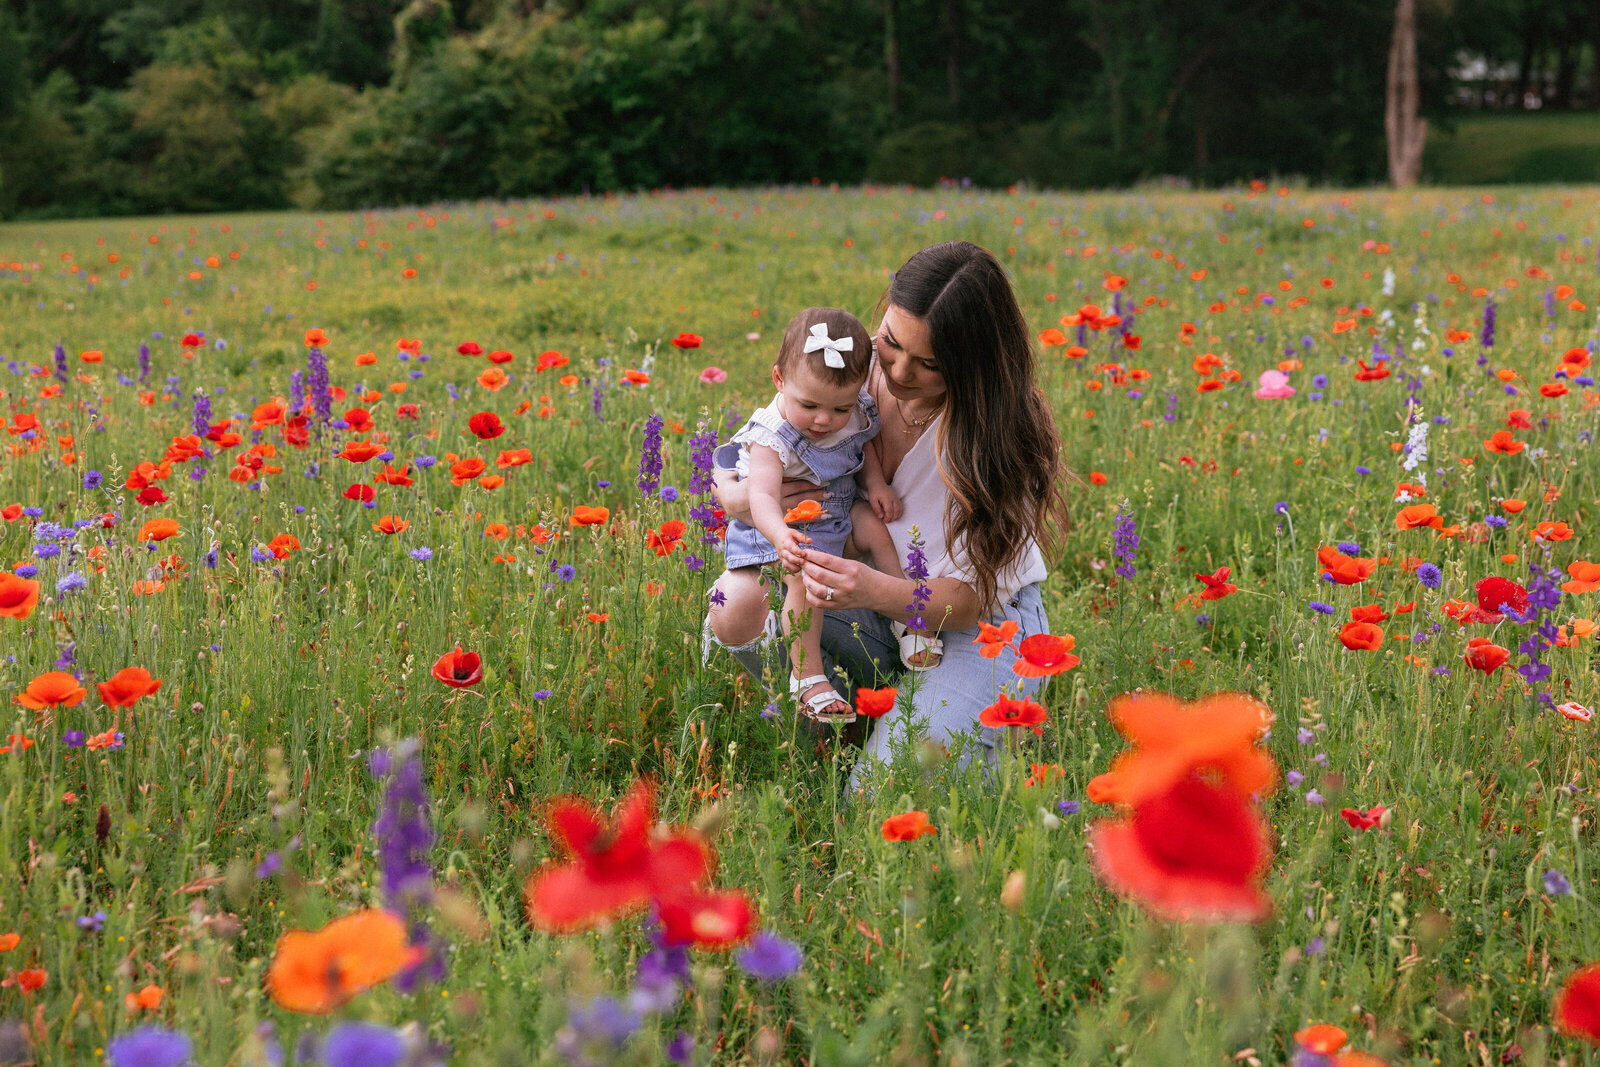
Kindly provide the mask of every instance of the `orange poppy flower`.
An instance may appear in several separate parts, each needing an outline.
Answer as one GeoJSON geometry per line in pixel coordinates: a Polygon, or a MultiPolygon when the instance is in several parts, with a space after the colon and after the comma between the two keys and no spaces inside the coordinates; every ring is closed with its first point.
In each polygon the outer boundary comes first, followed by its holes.
{"type": "Polygon", "coordinates": [[[368,909],[337,918],[318,931],[290,930],[279,939],[265,980],[272,999],[286,1010],[320,1015],[334,1010],[358,993],[391,978],[426,955],[426,947],[410,947],[405,922],[393,913],[378,909],[368,909]]]}
{"type": "Polygon", "coordinates": [[[21,939],[19,934],[14,931],[0,934],[0,953],[5,953],[14,950],[20,943],[21,939]]]}
{"type": "Polygon", "coordinates": [[[1044,330],[1039,334],[1040,344],[1046,347],[1065,345],[1067,340],[1065,334],[1060,330],[1052,327],[1044,330]]]}
{"type": "Polygon", "coordinates": [[[492,392],[497,392],[510,382],[509,376],[497,366],[492,366],[476,377],[478,384],[492,392]]]}
{"type": "Polygon", "coordinates": [[[531,463],[533,459],[530,449],[525,448],[501,451],[496,461],[496,466],[502,470],[531,463]]]}
{"type": "Polygon", "coordinates": [[[0,616],[24,621],[30,616],[37,605],[40,595],[41,584],[37,581],[23,578],[11,572],[0,572],[0,616]]]}
{"type": "Polygon", "coordinates": [[[655,551],[657,556],[666,556],[679,546],[687,528],[685,523],[679,520],[668,520],[657,530],[648,531],[647,546],[655,551]]]}
{"type": "Polygon", "coordinates": [[[476,684],[483,679],[483,669],[480,655],[474,652],[464,652],[458,644],[453,650],[442,655],[433,665],[432,674],[435,679],[452,688],[465,688],[476,684]]]}
{"type": "Polygon", "coordinates": [[[548,350],[540,353],[537,359],[535,368],[536,372],[541,373],[548,369],[563,367],[570,363],[570,359],[558,351],[548,350]]]}
{"type": "Polygon", "coordinates": [[[655,899],[655,908],[663,940],[669,946],[692,946],[705,949],[725,949],[746,941],[756,931],[758,915],[755,908],[744,890],[704,891],[685,886],[669,890],[655,899]]]}
{"type": "Polygon", "coordinates": [[[857,714],[867,718],[879,718],[891,710],[895,705],[898,694],[896,688],[887,686],[878,689],[858,688],[855,693],[857,714]]]}
{"type": "Polygon", "coordinates": [[[479,487],[485,490],[493,490],[505,484],[505,478],[500,475],[490,475],[480,478],[477,483],[479,487]]]}
{"type": "Polygon", "coordinates": [[[1517,441],[1508,430],[1498,430],[1483,442],[1485,450],[1494,453],[1508,455],[1516,454],[1524,450],[1527,446],[1525,442],[1517,441]]]}
{"type": "Polygon", "coordinates": [[[1376,561],[1368,558],[1346,556],[1336,546],[1324,546],[1319,548],[1317,558],[1324,572],[1332,576],[1335,582],[1342,585],[1351,585],[1360,583],[1370,576],[1376,566],[1376,561]]]}
{"type": "Polygon", "coordinates": [[[386,447],[368,441],[352,441],[347,443],[344,449],[335,455],[355,463],[364,463],[384,452],[386,447]]]}
{"type": "Polygon", "coordinates": [[[1402,531],[1419,528],[1441,529],[1444,525],[1443,518],[1437,514],[1435,506],[1431,504],[1416,504],[1402,508],[1395,518],[1395,528],[1402,531]]]}
{"type": "MultiPolygon", "coordinates": [[[[1379,623],[1390,617],[1389,613],[1385,611],[1381,605],[1374,604],[1356,606],[1351,609],[1351,620],[1360,623],[1379,623]]],[[[1413,605],[1408,605],[1403,608],[1396,608],[1397,612],[1412,610],[1413,605]]]]}
{"type": "Polygon", "coordinates": [[[409,522],[394,515],[386,515],[381,517],[378,523],[372,524],[372,528],[378,532],[391,535],[399,534],[409,527],[409,522]]]}
{"type": "Polygon", "coordinates": [[[1385,637],[1384,630],[1373,622],[1353,621],[1344,624],[1338,636],[1341,643],[1348,649],[1353,650],[1375,651],[1381,648],[1385,637]]]}
{"type": "Polygon", "coordinates": [[[886,818],[881,825],[880,831],[884,840],[892,842],[906,842],[913,841],[924,835],[938,833],[937,829],[930,824],[927,813],[922,811],[912,811],[886,818]]]}
{"type": "Polygon", "coordinates": [[[591,623],[603,623],[609,620],[609,613],[605,613],[587,612],[586,617],[591,623]]]}
{"type": "Polygon", "coordinates": [[[504,364],[513,361],[515,357],[513,353],[506,350],[495,350],[488,353],[486,358],[493,364],[504,364]]]}
{"type": "Polygon", "coordinates": [[[1542,521],[1530,533],[1531,540],[1542,543],[1570,540],[1574,533],[1566,522],[1542,521]]]}
{"type": "Polygon", "coordinates": [[[1322,1056],[1330,1056],[1339,1051],[1347,1043],[1348,1035],[1343,1029],[1333,1025],[1324,1023],[1310,1026],[1294,1033],[1294,1041],[1302,1048],[1311,1053],[1322,1056]]]}
{"type": "Polygon", "coordinates": [[[131,595],[154,595],[163,591],[166,583],[158,580],[142,579],[134,582],[130,588],[131,595]]]}
{"type": "Polygon", "coordinates": [[[268,401],[256,406],[252,413],[252,430],[263,430],[270,426],[283,424],[286,417],[286,409],[284,405],[275,401],[268,401]]]}
{"type": "Polygon", "coordinates": [[[982,645],[979,651],[984,658],[997,658],[1005,648],[1010,647],[1012,640],[1019,630],[1019,624],[1012,620],[1007,620],[997,627],[980,620],[978,636],[970,643],[982,645]]]}
{"type": "Polygon", "coordinates": [[[650,383],[651,379],[647,374],[635,369],[628,369],[623,373],[622,378],[624,383],[643,386],[650,383]]]}
{"type": "Polygon", "coordinates": [[[300,550],[302,546],[296,535],[284,533],[275,536],[268,544],[275,558],[280,559],[287,558],[292,551],[300,550]]]}
{"type": "Polygon", "coordinates": [[[1559,382],[1548,382],[1540,385],[1538,390],[1541,396],[1548,398],[1556,398],[1567,395],[1570,391],[1568,387],[1563,383],[1559,382]]]}
{"type": "Polygon", "coordinates": [[[1024,638],[1017,646],[1018,658],[1013,664],[1014,673],[1023,677],[1044,677],[1057,675],[1073,668],[1079,664],[1080,658],[1070,652],[1075,646],[1075,637],[1070,634],[1055,635],[1037,634],[1024,638]]]}
{"type": "Polygon", "coordinates": [[[553,800],[546,816],[551,835],[566,857],[565,862],[547,866],[529,878],[523,893],[528,918],[537,928],[550,932],[569,932],[589,928],[601,921],[639,910],[649,901],[678,888],[701,884],[714,867],[711,852],[696,834],[680,830],[660,830],[654,826],[654,787],[641,780],[619,804],[610,823],[602,822],[599,812],[579,797],[553,800]]]}
{"type": "Polygon", "coordinates": [[[577,526],[594,525],[604,525],[609,519],[609,509],[603,506],[597,506],[577,505],[570,520],[571,525],[577,526]]]}
{"type": "Polygon", "coordinates": [[[487,467],[485,461],[477,457],[468,457],[451,465],[451,480],[453,485],[460,486],[479,477],[487,467]]]}
{"type": "Polygon", "coordinates": [[[48,971],[40,968],[32,968],[18,971],[16,975],[16,982],[21,991],[26,995],[30,995],[44,985],[48,979],[48,971]]]}
{"type": "Polygon", "coordinates": [[[125,995],[124,1001],[125,1009],[131,1013],[136,1013],[142,1010],[155,1010],[160,1007],[166,992],[164,988],[152,983],[145,986],[135,992],[131,992],[125,995]]]}
{"type": "Polygon", "coordinates": [[[103,702],[109,707],[130,707],[141,698],[155,694],[162,686],[162,680],[153,678],[146,669],[138,667],[129,667],[121,670],[108,679],[97,683],[97,688],[103,702]]]}
{"type": "Polygon", "coordinates": [[[137,539],[142,542],[161,541],[177,535],[180,529],[178,522],[170,518],[157,518],[144,523],[139,530],[137,539]]]}
{"type": "Polygon", "coordinates": [[[825,514],[824,508],[818,501],[806,499],[786,511],[783,521],[787,524],[813,522],[825,514]]]}
{"type": "Polygon", "coordinates": [[[30,710],[42,710],[47,707],[68,707],[78,705],[87,695],[87,690],[70,674],[60,671],[49,671],[36,676],[21,694],[14,697],[14,702],[30,710]]]}
{"type": "Polygon", "coordinates": [[[408,475],[409,464],[397,469],[393,465],[385,464],[381,470],[373,475],[373,481],[377,483],[388,484],[400,487],[406,487],[412,485],[415,480],[408,475]]]}
{"type": "Polygon", "coordinates": [[[1092,802],[1136,805],[1170,787],[1174,782],[1198,773],[1221,781],[1242,797],[1265,796],[1276,787],[1276,766],[1271,757],[1257,747],[1257,742],[1273,721],[1272,711],[1253,697],[1235,693],[1217,693],[1190,704],[1163,693],[1144,692],[1116,697],[1106,713],[1118,732],[1135,746],[1117,756],[1109,770],[1091,780],[1086,793],[1092,802]]]}
{"type": "MultiPolygon", "coordinates": [[[[1600,588],[1600,564],[1583,561],[1575,561],[1566,568],[1574,580],[1562,583],[1561,588],[1564,592],[1575,594],[1591,592],[1600,588]]],[[[3,605],[3,593],[0,593],[0,614],[4,614],[3,605]]],[[[3,577],[0,577],[0,590],[3,590],[3,577]]]]}
{"type": "Polygon", "coordinates": [[[312,329],[307,331],[304,336],[304,340],[307,347],[321,347],[326,345],[329,339],[325,332],[320,329],[312,329]]]}

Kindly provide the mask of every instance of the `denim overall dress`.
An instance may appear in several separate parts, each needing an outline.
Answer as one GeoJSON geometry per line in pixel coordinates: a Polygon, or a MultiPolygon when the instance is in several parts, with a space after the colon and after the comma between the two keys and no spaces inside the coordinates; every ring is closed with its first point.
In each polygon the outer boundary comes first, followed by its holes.
{"type": "MultiPolygon", "coordinates": [[[[836,556],[842,554],[851,529],[850,511],[858,494],[854,475],[862,465],[864,444],[879,432],[880,420],[876,405],[864,388],[857,402],[868,423],[859,430],[823,448],[783,420],[777,428],[777,435],[811,471],[811,480],[826,486],[827,497],[822,503],[826,513],[822,519],[794,526],[812,540],[808,548],[836,556]]],[[[724,549],[728,569],[774,563],[778,558],[777,550],[757,529],[734,519],[728,523],[724,549]]],[[[740,439],[755,423],[751,419],[735,436],[732,443],[722,446],[717,457],[718,466],[734,467],[740,439]]]]}

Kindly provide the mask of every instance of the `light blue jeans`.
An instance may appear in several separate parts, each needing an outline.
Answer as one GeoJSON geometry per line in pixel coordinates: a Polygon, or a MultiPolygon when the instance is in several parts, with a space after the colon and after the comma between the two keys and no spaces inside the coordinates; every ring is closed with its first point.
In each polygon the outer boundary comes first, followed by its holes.
{"type": "MultiPolygon", "coordinates": [[[[983,658],[974,642],[979,628],[942,632],[943,654],[938,666],[916,675],[914,685],[900,675],[906,672],[888,619],[868,609],[825,612],[822,645],[828,676],[847,682],[851,692],[841,694],[854,704],[854,687],[876,687],[896,682],[903,693],[914,688],[911,712],[899,704],[876,722],[863,750],[868,757],[887,762],[892,748],[925,739],[945,745],[975,733],[988,755],[1002,738],[1001,731],[977,724],[982,709],[994,703],[999,687],[1006,684],[1014,695],[1019,681],[1028,696],[1038,693],[1044,678],[1018,678],[1011,669],[1018,656],[1009,648],[993,659],[983,658]]],[[[1009,620],[1020,624],[1016,639],[1049,632],[1039,584],[1031,584],[1000,605],[993,626],[1009,620]]],[[[767,669],[775,679],[788,678],[787,653],[782,643],[763,638],[742,646],[724,646],[758,680],[767,669]]]]}

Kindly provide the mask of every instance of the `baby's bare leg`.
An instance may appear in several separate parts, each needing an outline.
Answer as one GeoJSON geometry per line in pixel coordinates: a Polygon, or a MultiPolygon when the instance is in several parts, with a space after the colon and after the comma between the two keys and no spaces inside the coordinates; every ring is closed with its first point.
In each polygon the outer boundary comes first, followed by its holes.
{"type": "Polygon", "coordinates": [[[721,604],[714,596],[709,611],[712,630],[718,641],[728,646],[741,646],[755,640],[762,634],[770,607],[767,600],[766,584],[759,567],[741,567],[725,571],[716,582],[714,588],[721,595],[721,604]]]}
{"type": "MultiPolygon", "coordinates": [[[[783,619],[785,632],[791,637],[790,653],[793,676],[796,680],[824,673],[821,646],[824,610],[807,605],[803,575],[785,575],[786,592],[783,619]],[[803,621],[809,624],[802,627],[803,621]]],[[[816,710],[814,717],[830,718],[849,714],[849,705],[838,698],[816,710]]],[[[823,681],[807,687],[797,694],[803,705],[809,697],[832,689],[831,683],[823,681]]]]}
{"type": "Polygon", "coordinates": [[[873,568],[884,573],[903,578],[904,572],[892,539],[885,523],[881,520],[867,501],[857,501],[851,509],[852,532],[851,537],[858,554],[871,557],[873,568]]]}

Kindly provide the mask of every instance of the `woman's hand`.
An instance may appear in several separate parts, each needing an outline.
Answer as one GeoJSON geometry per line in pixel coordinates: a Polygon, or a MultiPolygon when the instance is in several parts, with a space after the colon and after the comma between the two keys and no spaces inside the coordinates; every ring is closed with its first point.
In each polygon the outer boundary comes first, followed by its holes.
{"type": "Polygon", "coordinates": [[[878,595],[877,580],[889,577],[861,562],[823,553],[806,551],[801,569],[808,603],[812,607],[845,610],[859,608],[878,609],[882,598],[878,595]]]}

